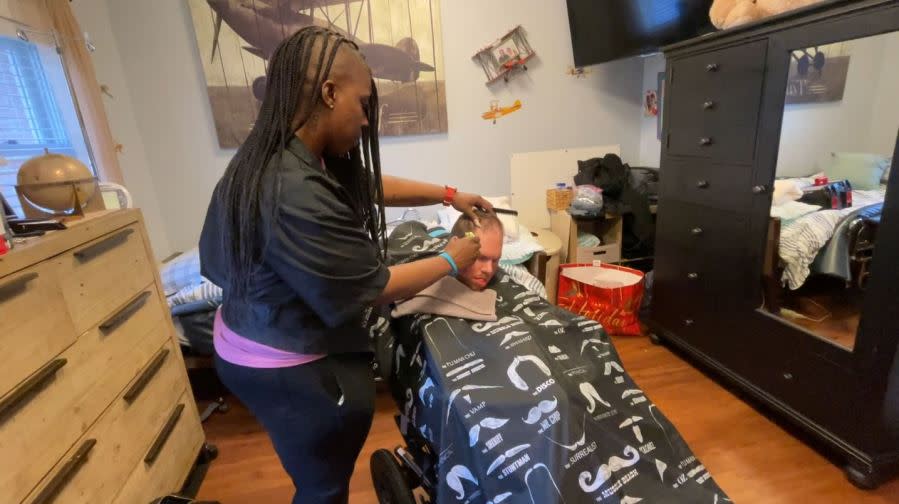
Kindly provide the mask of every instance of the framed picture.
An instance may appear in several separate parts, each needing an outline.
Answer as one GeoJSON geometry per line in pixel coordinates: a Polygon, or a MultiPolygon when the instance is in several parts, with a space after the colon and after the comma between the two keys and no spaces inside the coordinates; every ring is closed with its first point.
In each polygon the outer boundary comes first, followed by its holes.
{"type": "Polygon", "coordinates": [[[820,103],[841,101],[845,90],[850,60],[851,47],[846,43],[837,43],[828,45],[792,51],[785,100],[785,104],[820,103]]]}
{"type": "Polygon", "coordinates": [[[230,149],[242,145],[257,118],[266,86],[266,72],[276,49],[282,40],[302,28],[312,26],[328,27],[356,44],[370,67],[378,90],[380,108],[379,135],[383,137],[447,133],[448,129],[441,8],[439,0],[357,0],[352,2],[332,0],[300,1],[272,0],[187,0],[187,4],[193,22],[197,51],[197,61],[202,63],[210,109],[220,147],[230,149]]]}
{"type": "Polygon", "coordinates": [[[665,76],[665,72],[659,72],[657,76],[658,85],[657,98],[657,107],[658,111],[656,116],[657,120],[657,138],[660,142],[662,139],[662,132],[664,111],[665,89],[665,85],[666,81],[665,76]]]}
{"type": "Polygon", "coordinates": [[[509,38],[504,40],[497,46],[493,50],[494,56],[501,66],[509,62],[518,59],[520,55],[520,52],[513,39],[509,38]]]}
{"type": "Polygon", "coordinates": [[[527,63],[535,54],[526,38],[523,28],[519,25],[506,33],[495,41],[480,49],[472,58],[480,64],[485,73],[488,86],[501,79],[507,81],[514,70],[527,70],[527,63]]]}

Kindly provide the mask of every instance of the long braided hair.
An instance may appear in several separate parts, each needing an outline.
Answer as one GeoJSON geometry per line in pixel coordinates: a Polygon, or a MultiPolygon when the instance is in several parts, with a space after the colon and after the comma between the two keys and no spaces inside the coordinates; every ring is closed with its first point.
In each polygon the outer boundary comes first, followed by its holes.
{"type": "MultiPolygon", "coordinates": [[[[257,119],[248,136],[228,165],[217,192],[224,210],[223,249],[230,272],[228,280],[229,296],[238,299],[245,297],[249,289],[251,273],[260,260],[265,246],[259,247],[259,238],[263,236],[260,227],[263,217],[276,218],[276,203],[264,204],[263,197],[276,198],[280,189],[276,185],[272,193],[267,193],[264,181],[270,171],[277,170],[278,163],[271,160],[281,155],[298,130],[307,122],[315,120],[323,83],[328,77],[338,51],[344,46],[359,51],[355,43],[328,29],[313,26],[301,29],[280,44],[269,62],[265,92],[257,119]]],[[[363,128],[360,145],[341,158],[324,157],[327,169],[349,194],[351,205],[382,257],[386,252],[386,227],[377,130],[379,108],[375,85],[372,79],[372,89],[367,112],[369,127],[363,128]]]]}

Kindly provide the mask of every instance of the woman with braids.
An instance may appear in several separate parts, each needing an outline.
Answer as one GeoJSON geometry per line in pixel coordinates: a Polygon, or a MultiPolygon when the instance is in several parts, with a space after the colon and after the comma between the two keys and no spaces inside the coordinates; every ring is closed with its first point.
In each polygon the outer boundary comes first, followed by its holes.
{"type": "Polygon", "coordinates": [[[202,274],[224,289],[224,299],[214,327],[217,372],[226,386],[249,408],[268,432],[281,461],[297,489],[293,503],[347,503],[349,479],[373,418],[374,390],[368,332],[363,323],[366,308],[411,296],[443,277],[471,265],[479,255],[477,238],[453,239],[443,255],[393,267],[385,266],[385,206],[408,206],[444,203],[472,216],[476,208],[491,210],[484,198],[443,187],[381,175],[377,134],[378,102],[372,74],[354,43],[324,28],[306,27],[282,42],[269,62],[266,87],[258,119],[214,190],[200,240],[202,274]]]}

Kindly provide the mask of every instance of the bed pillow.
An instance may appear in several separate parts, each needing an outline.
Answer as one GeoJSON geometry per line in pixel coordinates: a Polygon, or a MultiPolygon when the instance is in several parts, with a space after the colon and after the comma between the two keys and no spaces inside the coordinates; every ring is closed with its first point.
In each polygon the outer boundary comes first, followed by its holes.
{"type": "Polygon", "coordinates": [[[166,296],[170,296],[187,287],[193,287],[201,284],[203,280],[201,273],[199,251],[199,247],[195,247],[173,259],[169,262],[164,264],[160,267],[160,276],[163,283],[164,292],[166,296]]]}
{"type": "Polygon", "coordinates": [[[892,158],[888,158],[886,162],[885,170],[881,179],[881,183],[883,184],[887,184],[889,179],[893,159],[892,158]]]}
{"type": "Polygon", "coordinates": [[[779,179],[774,181],[773,198],[773,203],[775,206],[779,206],[791,201],[795,201],[801,198],[803,194],[802,185],[797,179],[779,179]]]}
{"type": "MultiPolygon", "coordinates": [[[[497,216],[503,225],[504,228],[505,242],[511,242],[519,240],[520,228],[517,216],[506,214],[499,214],[498,212],[497,216]]],[[[502,196],[498,197],[485,197],[495,208],[512,209],[510,198],[507,196],[502,196]]]]}
{"type": "Polygon", "coordinates": [[[499,264],[505,266],[510,265],[521,264],[529,260],[535,253],[543,251],[544,249],[531,234],[529,230],[524,226],[520,225],[520,231],[519,239],[512,241],[508,241],[503,245],[502,256],[499,264]]]}
{"type": "Polygon", "coordinates": [[[874,190],[878,189],[887,166],[888,157],[873,154],[859,153],[831,153],[830,160],[826,165],[825,173],[830,181],[849,180],[853,188],[857,190],[874,190]]]}
{"type": "Polygon", "coordinates": [[[799,218],[810,213],[820,210],[822,206],[813,205],[797,201],[789,201],[783,204],[771,207],[771,217],[775,217],[779,218],[784,222],[788,222],[799,218]]]}

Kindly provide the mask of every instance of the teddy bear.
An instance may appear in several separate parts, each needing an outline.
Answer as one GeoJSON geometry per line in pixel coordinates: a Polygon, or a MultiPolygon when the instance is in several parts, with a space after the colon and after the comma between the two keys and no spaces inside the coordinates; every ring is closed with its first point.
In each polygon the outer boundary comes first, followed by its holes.
{"type": "Polygon", "coordinates": [[[726,29],[730,28],[817,3],[824,0],[714,0],[709,13],[710,19],[713,25],[720,29],[726,29]]]}

